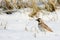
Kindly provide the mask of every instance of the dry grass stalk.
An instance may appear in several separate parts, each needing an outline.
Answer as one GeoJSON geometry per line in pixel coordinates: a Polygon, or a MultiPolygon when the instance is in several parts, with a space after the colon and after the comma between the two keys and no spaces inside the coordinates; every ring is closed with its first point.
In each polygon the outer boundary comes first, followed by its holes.
{"type": "Polygon", "coordinates": [[[13,6],[10,4],[10,0],[5,0],[6,5],[5,3],[6,7],[6,9],[10,9],[9,10],[13,9],[13,6]]]}
{"type": "Polygon", "coordinates": [[[18,9],[23,8],[23,5],[22,0],[17,0],[17,4],[16,2],[18,9]]]}
{"type": "Polygon", "coordinates": [[[32,4],[33,12],[28,16],[32,17],[36,16],[38,11],[40,11],[40,9],[36,4],[34,0],[32,0],[32,4]]]}
{"type": "Polygon", "coordinates": [[[27,2],[23,2],[23,0],[21,0],[20,2],[19,1],[17,5],[20,6],[21,8],[27,8],[27,7],[32,8],[32,4],[34,4],[32,3],[32,0],[29,0],[27,2]],[[18,5],[19,4],[19,5],[18,5]]]}
{"type": "MultiPolygon", "coordinates": [[[[5,0],[6,3],[5,5],[7,6],[4,8],[9,9],[11,9],[15,8],[20,9],[21,8],[25,8],[29,7],[34,9],[34,13],[35,11],[35,10],[39,9],[36,4],[35,2],[36,0],[27,0],[29,1],[24,3],[23,0],[5,0]],[[31,5],[29,2],[31,1],[31,5]],[[12,1],[12,2],[11,3],[11,1],[12,1]]],[[[45,8],[49,11],[55,11],[56,7],[55,6],[56,3],[54,2],[56,1],[48,0],[48,3],[45,2],[45,0],[39,0],[41,1],[47,6],[45,8]]],[[[58,1],[60,0],[56,0],[58,1]]],[[[4,1],[4,0],[3,0],[3,1],[4,1]]]]}
{"type": "Polygon", "coordinates": [[[17,0],[12,0],[13,4],[12,2],[14,8],[18,9],[16,8],[18,8],[17,4],[17,0]]]}
{"type": "Polygon", "coordinates": [[[57,0],[57,3],[60,4],[60,0],[57,0]]]}
{"type": "Polygon", "coordinates": [[[51,0],[48,0],[48,3],[45,4],[45,9],[46,9],[51,12],[55,11],[56,7],[55,6],[55,2],[51,0]]]}

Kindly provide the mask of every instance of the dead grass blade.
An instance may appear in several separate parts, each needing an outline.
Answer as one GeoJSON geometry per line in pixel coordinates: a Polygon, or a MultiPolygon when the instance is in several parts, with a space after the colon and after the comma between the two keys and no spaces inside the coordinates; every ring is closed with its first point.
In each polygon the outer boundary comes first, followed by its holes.
{"type": "Polygon", "coordinates": [[[34,0],[30,0],[32,1],[32,6],[33,12],[28,16],[32,17],[36,16],[38,11],[40,11],[40,9],[36,4],[34,0]]]}
{"type": "Polygon", "coordinates": [[[13,7],[10,3],[10,1],[6,0],[5,1],[6,5],[5,3],[6,7],[6,9],[10,9],[8,10],[13,9],[13,7]]]}
{"type": "Polygon", "coordinates": [[[48,9],[46,10],[52,12],[55,11],[56,8],[55,3],[54,1],[50,0],[48,0],[48,3],[45,3],[45,9],[48,9]]]}

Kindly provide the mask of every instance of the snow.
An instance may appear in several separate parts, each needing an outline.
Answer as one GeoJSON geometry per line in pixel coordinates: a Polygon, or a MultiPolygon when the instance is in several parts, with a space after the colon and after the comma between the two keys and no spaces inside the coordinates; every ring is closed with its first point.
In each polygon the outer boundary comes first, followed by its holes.
{"type": "MultiPolygon", "coordinates": [[[[59,30],[60,30],[60,18],[59,17],[60,17],[60,14],[59,13],[60,13],[60,10],[57,10],[56,12],[58,16],[58,19],[56,18],[57,20],[54,21],[54,20],[51,21],[51,19],[53,17],[53,15],[51,16],[50,20],[48,17],[46,17],[46,15],[44,15],[44,17],[42,17],[43,14],[41,14],[41,17],[44,21],[54,32],[51,33],[51,32],[42,32],[38,29],[38,24],[37,21],[35,19],[28,17],[28,14],[32,11],[30,9],[28,11],[26,11],[27,10],[27,8],[24,9],[22,9],[18,11],[13,13],[13,14],[10,15],[7,15],[7,14],[2,14],[0,15],[0,40],[59,40],[60,39],[60,31],[59,30]],[[35,27],[38,32],[35,32],[35,27]],[[26,32],[25,27],[28,29],[26,32]],[[6,26],[6,29],[3,28],[6,26]],[[1,24],[3,24],[1,25],[1,24]],[[46,19],[47,18],[47,19],[46,19]],[[36,34],[36,35],[35,35],[36,34]],[[35,37],[36,36],[36,37],[35,37]]],[[[49,17],[50,17],[50,14],[49,17]]]]}

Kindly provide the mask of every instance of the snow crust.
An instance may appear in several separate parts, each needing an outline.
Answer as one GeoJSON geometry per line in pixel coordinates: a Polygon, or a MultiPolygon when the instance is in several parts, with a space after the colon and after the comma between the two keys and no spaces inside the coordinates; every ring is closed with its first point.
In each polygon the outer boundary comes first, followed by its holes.
{"type": "MultiPolygon", "coordinates": [[[[54,32],[50,33],[51,32],[41,32],[38,28],[38,24],[36,20],[32,18],[31,18],[27,15],[32,11],[28,8],[24,8],[26,9],[21,9],[16,12],[14,12],[14,13],[10,15],[4,14],[0,14],[0,40],[60,40],[60,10],[56,10],[56,12],[58,16],[57,17],[59,18],[56,18],[56,14],[54,14],[55,16],[55,21],[54,19],[52,20],[51,20],[53,16],[53,14],[52,13],[46,16],[45,14],[43,18],[43,14],[42,14],[38,17],[41,17],[44,21],[54,32]],[[35,29],[34,29],[35,27],[38,31],[38,34],[36,31],[36,38],[34,37],[35,33],[35,29]],[[25,30],[25,27],[27,27],[28,31],[25,30]],[[4,31],[4,27],[6,26],[6,29],[4,31]],[[33,28],[32,30],[30,29],[33,28]],[[29,9],[29,10],[28,11],[28,9],[29,9]],[[47,17],[48,16],[50,17],[47,17]]],[[[54,12],[53,11],[53,13],[54,13],[54,12]]]]}

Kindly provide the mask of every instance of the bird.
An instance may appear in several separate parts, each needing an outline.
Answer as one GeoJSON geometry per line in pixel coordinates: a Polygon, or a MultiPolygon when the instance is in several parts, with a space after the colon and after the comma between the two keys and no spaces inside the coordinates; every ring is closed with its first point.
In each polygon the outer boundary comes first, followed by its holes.
{"type": "Polygon", "coordinates": [[[35,19],[38,21],[38,25],[39,29],[45,31],[46,30],[50,32],[53,32],[53,30],[46,25],[41,18],[37,18],[39,19],[35,19]]]}

